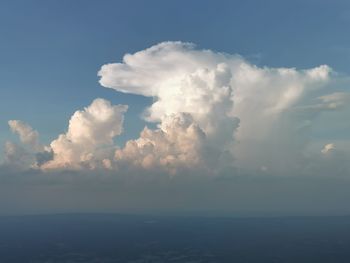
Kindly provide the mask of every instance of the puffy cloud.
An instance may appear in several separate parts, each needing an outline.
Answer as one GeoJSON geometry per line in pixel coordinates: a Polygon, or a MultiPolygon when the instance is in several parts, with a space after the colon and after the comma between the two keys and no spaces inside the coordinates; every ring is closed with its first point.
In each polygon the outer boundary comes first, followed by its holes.
{"type": "Polygon", "coordinates": [[[44,147],[39,143],[39,133],[27,124],[19,120],[9,120],[8,123],[12,132],[13,132],[19,135],[21,142],[30,146],[32,150],[37,151],[43,151],[44,147]]]}
{"type": "Polygon", "coordinates": [[[74,113],[69,122],[67,132],[60,135],[47,146],[40,145],[38,138],[38,133],[29,126],[19,121],[9,121],[10,128],[20,136],[23,146],[8,142],[5,146],[5,165],[0,165],[0,179],[9,184],[0,184],[2,196],[0,206],[20,208],[7,204],[20,183],[24,194],[16,197],[16,202],[26,209],[32,205],[42,211],[106,211],[123,212],[165,211],[214,211],[233,212],[236,216],[238,211],[280,211],[291,212],[293,208],[306,213],[337,211],[349,211],[348,206],[342,201],[348,194],[350,168],[349,163],[349,140],[340,136],[343,141],[332,137],[332,130],[338,122],[343,123],[348,114],[342,115],[349,104],[349,93],[344,89],[335,87],[331,68],[325,65],[309,69],[257,67],[240,57],[206,50],[197,50],[193,44],[177,42],[165,42],[142,51],[126,55],[122,62],[104,65],[99,72],[100,82],[103,86],[123,92],[152,97],[154,102],[145,110],[143,117],[146,121],[156,123],[156,128],[145,127],[138,138],[127,141],[124,147],[115,146],[114,138],[122,133],[124,116],[128,106],[114,105],[103,99],[95,99],[91,105],[74,113]],[[315,125],[321,119],[322,125],[315,125]],[[327,125],[327,133],[322,130],[327,125]]]}
{"type": "MultiPolygon", "coordinates": [[[[21,140],[34,148],[38,148],[35,152],[37,165],[44,169],[71,168],[103,169],[123,171],[130,169],[168,172],[175,175],[190,170],[210,174],[231,173],[238,170],[243,171],[274,174],[285,174],[302,173],[303,168],[307,170],[313,157],[308,156],[306,149],[312,138],[312,125],[324,111],[344,108],[347,104],[349,96],[345,91],[328,91],[332,78],[332,69],[326,65],[308,69],[257,67],[239,56],[198,49],[192,44],[179,42],[164,42],[133,54],[125,55],[122,62],[103,65],[99,73],[101,85],[122,92],[153,97],[153,102],[143,113],[144,120],[158,124],[156,129],[144,128],[139,138],[126,142],[125,147],[119,148],[112,140],[122,132],[124,114],[128,106],[112,105],[107,100],[95,99],[90,106],[74,113],[70,120],[67,132],[58,136],[44,152],[39,150],[38,133],[28,126],[18,121],[10,122],[11,129],[20,135],[21,140]]],[[[320,158],[318,149],[314,154],[320,158]]]]}
{"type": "Polygon", "coordinates": [[[43,164],[42,168],[78,168],[85,165],[89,168],[92,168],[100,163],[106,156],[106,159],[112,150],[108,147],[113,147],[113,138],[121,133],[123,129],[124,114],[128,107],[124,105],[113,105],[108,101],[100,98],[94,100],[91,105],[80,111],[76,111],[72,116],[69,122],[68,131],[64,134],[59,135],[58,138],[51,142],[50,146],[53,153],[53,160],[43,164]]]}
{"type": "MultiPolygon", "coordinates": [[[[197,50],[193,44],[177,42],[164,42],[142,51],[124,56],[123,62],[104,65],[99,72],[100,82],[103,86],[123,92],[153,97],[155,102],[145,111],[144,117],[148,121],[162,123],[171,116],[185,113],[191,116],[195,124],[204,132],[206,148],[211,150],[206,154],[213,159],[227,160],[230,164],[235,160],[235,165],[245,169],[259,169],[263,166],[270,171],[282,172],[302,161],[302,155],[310,133],[309,128],[317,115],[309,111],[320,91],[329,82],[331,75],[331,68],[325,65],[305,70],[299,70],[292,68],[260,68],[251,64],[240,57],[206,50],[197,50]]],[[[139,145],[135,140],[129,144],[139,145]]],[[[141,156],[136,153],[135,158],[141,156]]]]}
{"type": "Polygon", "coordinates": [[[126,54],[123,59],[123,63],[113,63],[104,65],[98,73],[101,78],[100,81],[101,85],[118,90],[122,92],[137,94],[147,96],[158,96],[162,91],[167,92],[172,89],[178,89],[179,85],[187,75],[201,68],[211,68],[222,62],[227,60],[226,55],[213,52],[209,50],[202,51],[196,50],[194,45],[190,43],[176,42],[164,42],[153,46],[145,50],[137,52],[134,54],[126,54]]]}
{"type": "Polygon", "coordinates": [[[157,99],[146,112],[146,120],[158,122],[170,115],[183,112],[190,113],[196,121],[208,132],[216,128],[214,119],[227,118],[228,114],[232,107],[232,102],[230,98],[232,94],[232,88],[230,81],[232,77],[231,72],[231,67],[237,67],[242,61],[238,56],[231,59],[231,56],[213,52],[208,50],[203,51],[194,49],[194,45],[180,42],[164,42],[143,51],[138,52],[134,54],[128,54],[124,56],[123,63],[117,63],[104,65],[98,73],[101,77],[100,81],[101,85],[123,92],[155,97],[157,99]]]}
{"type": "Polygon", "coordinates": [[[192,117],[188,114],[181,114],[170,117],[163,122],[161,127],[156,130],[152,130],[146,127],[141,133],[140,138],[128,141],[123,149],[118,149],[115,154],[116,161],[122,165],[134,166],[146,169],[162,168],[174,175],[179,168],[195,169],[199,169],[206,166],[201,154],[202,153],[205,139],[205,134],[193,121],[192,117]]]}
{"type": "Polygon", "coordinates": [[[332,143],[328,143],[330,144],[326,144],[321,151],[321,153],[326,154],[327,154],[335,150],[336,148],[334,144],[332,143]]]}
{"type": "MultiPolygon", "coordinates": [[[[170,145],[174,145],[171,134],[176,132],[183,133],[189,131],[185,130],[178,131],[176,123],[169,125],[170,120],[177,122],[179,116],[183,114],[190,117],[194,125],[205,134],[205,139],[202,140],[206,148],[211,148],[212,153],[206,152],[207,156],[211,155],[211,159],[220,159],[227,146],[231,143],[234,131],[238,126],[239,120],[232,115],[233,100],[231,99],[233,95],[232,76],[232,68],[236,68],[243,60],[237,56],[230,56],[206,50],[196,50],[193,44],[177,42],[164,42],[142,51],[124,56],[123,63],[108,64],[103,66],[99,72],[100,82],[103,86],[113,88],[119,91],[154,97],[156,101],[145,111],[144,116],[147,121],[158,122],[160,129],[153,132],[152,136],[163,134],[164,136],[156,137],[166,141],[170,145]]],[[[160,151],[156,160],[166,160],[173,153],[167,153],[163,150],[158,149],[163,147],[155,147],[160,151]],[[159,157],[160,152],[163,156],[159,157]]],[[[141,135],[141,139],[127,143],[127,147],[141,145],[139,141],[144,141],[143,136],[150,130],[146,129],[141,135]]],[[[173,156],[177,158],[188,153],[181,152],[184,148],[177,146],[180,153],[173,156]]],[[[196,160],[203,158],[202,152],[197,152],[196,160]]],[[[174,160],[173,163],[184,164],[184,161],[174,160]]],[[[191,138],[191,133],[182,137],[191,138]]],[[[155,138],[152,145],[158,145],[155,138]]],[[[176,144],[184,144],[177,139],[176,144]]],[[[186,143],[192,143],[187,138],[186,143]]],[[[118,152],[119,159],[123,159],[118,152]]],[[[196,166],[196,161],[191,164],[196,166]]],[[[194,139],[193,144],[198,143],[194,139]]],[[[137,152],[143,152],[140,148],[137,152]]],[[[136,162],[142,162],[142,158],[136,162]]],[[[133,158],[141,157],[138,155],[133,158]]]]}
{"type": "Polygon", "coordinates": [[[53,158],[50,147],[45,146],[39,142],[39,133],[35,130],[29,125],[19,120],[9,120],[8,123],[11,131],[19,135],[20,142],[26,146],[24,147],[21,145],[15,144],[11,142],[6,142],[5,147],[5,160],[4,160],[7,165],[13,165],[22,169],[34,168],[38,168],[41,164],[53,158]]]}

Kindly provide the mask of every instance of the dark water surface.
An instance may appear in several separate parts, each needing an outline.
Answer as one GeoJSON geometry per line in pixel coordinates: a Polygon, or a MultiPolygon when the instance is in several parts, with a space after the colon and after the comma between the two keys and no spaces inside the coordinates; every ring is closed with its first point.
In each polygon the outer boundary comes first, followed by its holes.
{"type": "Polygon", "coordinates": [[[328,262],[350,262],[350,217],[315,217],[234,219],[222,218],[127,216],[120,215],[85,215],[64,215],[5,217],[0,217],[0,263],[34,262],[38,263],[47,262],[82,262],[86,263],[95,262],[229,262],[309,262],[315,262],[319,263],[328,262]]]}

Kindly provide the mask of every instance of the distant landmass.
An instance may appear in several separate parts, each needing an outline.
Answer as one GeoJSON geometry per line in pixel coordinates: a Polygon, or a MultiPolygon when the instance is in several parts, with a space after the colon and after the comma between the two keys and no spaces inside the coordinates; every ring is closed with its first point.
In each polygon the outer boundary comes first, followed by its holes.
{"type": "Polygon", "coordinates": [[[0,263],[71,263],[75,262],[96,263],[128,262],[132,263],[169,262],[264,262],[268,263],[279,262],[315,262],[319,263],[328,262],[350,262],[350,217],[303,217],[269,218],[202,218],[198,217],[142,216],[106,214],[63,214],[59,215],[19,216],[0,217],[0,263]]]}

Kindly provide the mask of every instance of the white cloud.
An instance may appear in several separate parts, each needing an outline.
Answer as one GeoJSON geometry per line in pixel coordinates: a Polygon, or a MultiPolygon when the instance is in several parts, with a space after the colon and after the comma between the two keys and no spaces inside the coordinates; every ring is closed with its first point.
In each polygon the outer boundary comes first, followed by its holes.
{"type": "Polygon", "coordinates": [[[113,63],[104,65],[98,73],[101,78],[100,81],[101,85],[118,90],[122,92],[137,94],[147,96],[157,96],[166,89],[178,88],[178,87],[185,77],[199,69],[204,68],[212,68],[218,64],[227,60],[226,55],[213,52],[209,50],[196,50],[194,45],[190,43],[176,42],[164,42],[153,46],[145,50],[137,52],[134,54],[126,54],[123,59],[123,63],[113,63]]]}
{"type": "Polygon", "coordinates": [[[85,165],[89,168],[93,168],[108,155],[111,151],[108,147],[113,147],[113,138],[121,133],[123,129],[124,114],[128,107],[124,105],[111,105],[110,102],[103,99],[95,99],[90,106],[81,111],[76,111],[70,119],[67,133],[59,135],[57,139],[51,142],[50,146],[53,153],[53,160],[43,164],[42,168],[79,168],[85,165]]]}
{"type": "Polygon", "coordinates": [[[326,154],[327,154],[335,150],[336,148],[334,144],[332,143],[328,143],[330,144],[326,144],[321,151],[321,153],[326,154]]]}
{"type": "Polygon", "coordinates": [[[307,70],[301,70],[281,68],[260,68],[245,63],[234,75],[233,82],[235,87],[233,100],[234,102],[233,115],[238,117],[240,121],[240,126],[235,135],[236,143],[233,150],[237,165],[257,169],[262,166],[266,166],[272,172],[283,173],[299,165],[302,160],[303,151],[309,138],[310,128],[316,115],[311,115],[308,111],[300,109],[311,103],[318,92],[328,83],[330,68],[326,66],[322,66],[307,70]]]}
{"type": "Polygon", "coordinates": [[[161,168],[173,174],[175,174],[179,168],[196,169],[201,169],[201,167],[205,167],[205,163],[201,155],[205,140],[205,134],[193,121],[190,115],[186,114],[181,114],[170,117],[164,121],[159,129],[155,130],[151,130],[146,127],[141,133],[140,138],[134,140],[128,141],[123,149],[118,149],[115,154],[116,161],[121,165],[134,166],[145,169],[150,169],[161,168]]]}
{"type": "Polygon", "coordinates": [[[28,125],[18,121],[9,121],[10,128],[19,135],[24,146],[8,142],[5,146],[5,162],[0,167],[0,179],[9,185],[2,184],[0,206],[4,207],[17,187],[17,182],[32,182],[21,186],[24,194],[16,199],[24,210],[32,205],[43,211],[60,211],[68,208],[74,211],[105,211],[124,212],[165,211],[220,211],[282,211],[290,212],[294,209],[307,213],[329,212],[330,210],[349,211],[348,206],[342,201],[348,194],[350,168],[349,163],[349,141],[345,138],[332,138],[334,128],[349,134],[348,126],[335,126],[346,121],[350,93],[343,88],[332,86],[338,80],[333,78],[332,70],[326,65],[308,69],[258,67],[239,57],[207,50],[197,50],[193,44],[177,42],[165,42],[142,51],[124,56],[123,62],[104,65],[99,72],[101,85],[123,92],[152,97],[154,102],[145,110],[143,117],[146,121],[156,123],[156,129],[145,127],[138,138],[127,141],[123,148],[114,143],[114,138],[123,132],[123,121],[127,106],[114,105],[103,99],[96,99],[87,107],[74,113],[69,122],[67,132],[61,134],[47,146],[39,144],[39,134],[28,125]],[[42,196],[53,199],[45,200],[42,196]]]}
{"type": "MultiPolygon", "coordinates": [[[[145,110],[143,117],[146,121],[158,123],[156,129],[145,128],[141,133],[139,138],[126,142],[126,147],[120,148],[112,142],[123,130],[124,114],[128,106],[112,105],[107,100],[97,99],[83,110],[75,112],[70,120],[67,132],[58,136],[45,151],[52,152],[52,156],[39,156],[41,161],[36,162],[43,169],[71,168],[78,169],[92,169],[99,168],[114,170],[132,169],[154,171],[165,171],[172,174],[190,170],[212,174],[231,172],[235,169],[252,172],[275,174],[283,174],[302,173],[302,169],[309,169],[307,163],[312,159],[306,150],[307,146],[312,140],[312,126],[322,112],[345,108],[349,95],[344,91],[328,91],[333,75],[330,67],[323,65],[311,69],[279,68],[260,67],[253,65],[239,56],[198,49],[192,44],[179,42],[164,42],[133,54],[125,55],[122,63],[105,64],[98,73],[101,85],[123,92],[152,97],[154,102],[145,110]]],[[[18,121],[10,121],[11,129],[18,133],[22,141],[36,149],[43,148],[38,142],[38,133],[28,126],[18,121]]]]}
{"type": "Polygon", "coordinates": [[[312,115],[305,109],[313,104],[319,93],[330,80],[331,68],[325,65],[305,70],[299,70],[292,68],[260,68],[251,64],[240,57],[206,50],[197,50],[194,45],[180,42],[165,42],[134,54],[127,54],[124,58],[122,63],[117,63],[104,65],[99,72],[100,82],[103,86],[124,92],[154,97],[154,102],[144,113],[146,121],[159,122],[161,127],[165,119],[169,120],[169,116],[185,113],[191,115],[193,121],[205,134],[205,145],[212,151],[208,155],[215,159],[225,159],[230,163],[245,169],[259,169],[264,166],[270,171],[282,172],[289,167],[295,166],[302,158],[302,153],[308,139],[308,129],[316,115],[312,115]],[[231,157],[227,157],[227,152],[231,152],[231,157]]]}
{"type": "Polygon", "coordinates": [[[44,149],[43,144],[42,146],[39,142],[39,133],[27,124],[19,120],[9,120],[8,123],[12,132],[18,134],[21,141],[23,143],[30,146],[32,150],[37,151],[43,151],[44,149]]]}

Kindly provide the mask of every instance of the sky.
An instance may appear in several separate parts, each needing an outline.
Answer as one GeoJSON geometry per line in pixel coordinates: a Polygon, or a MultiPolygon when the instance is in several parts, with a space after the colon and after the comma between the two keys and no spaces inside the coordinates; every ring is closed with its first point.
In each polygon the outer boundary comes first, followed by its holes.
{"type": "Polygon", "coordinates": [[[0,170],[0,214],[54,213],[61,212],[182,213],[214,215],[254,215],[349,214],[347,207],[350,167],[347,161],[350,156],[349,87],[350,25],[350,3],[346,1],[305,0],[259,1],[64,1],[5,1],[0,2],[0,144],[2,148],[0,170]]]}

